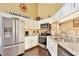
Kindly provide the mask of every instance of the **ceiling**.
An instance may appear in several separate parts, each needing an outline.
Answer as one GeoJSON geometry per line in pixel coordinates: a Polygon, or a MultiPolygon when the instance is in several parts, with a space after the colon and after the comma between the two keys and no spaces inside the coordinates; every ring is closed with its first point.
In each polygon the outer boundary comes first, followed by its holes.
{"type": "Polygon", "coordinates": [[[43,19],[45,19],[52,16],[56,14],[57,12],[63,5],[62,3],[41,3],[39,4],[38,5],[38,16],[42,18],[43,19]]]}
{"type": "Polygon", "coordinates": [[[41,19],[45,19],[52,16],[56,14],[56,12],[64,5],[61,3],[24,3],[27,7],[27,11],[25,12],[22,11],[20,5],[22,3],[0,3],[0,12],[6,12],[10,11],[16,13],[18,13],[22,15],[27,16],[34,20],[36,20],[36,17],[40,17],[41,19]]]}

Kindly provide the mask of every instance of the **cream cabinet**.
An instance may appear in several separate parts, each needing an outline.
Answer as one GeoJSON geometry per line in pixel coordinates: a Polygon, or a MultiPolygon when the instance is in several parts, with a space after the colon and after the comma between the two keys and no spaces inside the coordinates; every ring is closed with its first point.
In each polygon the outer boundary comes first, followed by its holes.
{"type": "Polygon", "coordinates": [[[30,48],[31,48],[31,42],[29,37],[25,37],[25,50],[26,50],[30,48]]]}
{"type": "Polygon", "coordinates": [[[33,47],[38,45],[38,36],[34,37],[31,41],[32,46],[31,44],[32,48],[33,47]]]}
{"type": "Polygon", "coordinates": [[[49,52],[51,55],[52,56],[57,56],[57,44],[54,42],[53,41],[51,38],[47,38],[47,48],[49,52]]]}
{"type": "Polygon", "coordinates": [[[26,37],[25,38],[25,50],[27,50],[33,47],[38,45],[38,36],[28,36],[26,37]]]}

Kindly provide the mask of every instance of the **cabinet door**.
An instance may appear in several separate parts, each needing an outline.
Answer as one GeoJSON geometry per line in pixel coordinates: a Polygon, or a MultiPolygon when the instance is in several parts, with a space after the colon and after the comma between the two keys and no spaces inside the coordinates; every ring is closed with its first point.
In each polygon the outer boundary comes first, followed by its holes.
{"type": "Polygon", "coordinates": [[[52,52],[53,50],[52,54],[53,56],[57,56],[57,44],[54,42],[51,43],[52,52]]]}
{"type": "Polygon", "coordinates": [[[32,43],[32,47],[39,45],[38,44],[38,36],[34,36],[33,38],[32,36],[31,43],[32,43]]]}
{"type": "Polygon", "coordinates": [[[51,55],[53,56],[57,56],[57,44],[50,39],[47,39],[47,48],[51,55]]]}
{"type": "Polygon", "coordinates": [[[51,46],[49,42],[47,45],[47,48],[50,54],[52,53],[51,46]]]}
{"type": "Polygon", "coordinates": [[[47,39],[47,48],[51,55],[52,51],[51,47],[51,43],[50,39],[47,39]]]}
{"type": "Polygon", "coordinates": [[[38,45],[38,36],[34,36],[32,37],[31,35],[30,37],[26,37],[25,40],[25,50],[29,49],[37,45],[38,45]]]}
{"type": "Polygon", "coordinates": [[[47,48],[49,51],[49,39],[47,37],[47,48]]]}
{"type": "Polygon", "coordinates": [[[54,49],[51,43],[49,41],[48,46],[48,50],[53,57],[53,55],[54,49]]]}
{"type": "Polygon", "coordinates": [[[32,48],[31,47],[31,41],[29,37],[25,37],[25,50],[32,48]]]}
{"type": "Polygon", "coordinates": [[[24,47],[25,47],[24,43],[20,43],[19,45],[18,43],[18,55],[24,53],[24,47]]]}

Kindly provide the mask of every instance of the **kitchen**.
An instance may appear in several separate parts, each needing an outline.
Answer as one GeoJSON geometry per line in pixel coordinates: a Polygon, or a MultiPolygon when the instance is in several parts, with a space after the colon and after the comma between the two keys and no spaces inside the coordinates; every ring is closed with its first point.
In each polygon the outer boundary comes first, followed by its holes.
{"type": "Polygon", "coordinates": [[[4,8],[0,10],[0,11],[2,10],[5,12],[0,12],[0,55],[3,56],[78,56],[79,54],[79,3],[66,3],[62,4],[64,3],[46,4],[42,3],[38,4],[32,3],[33,4],[29,3],[24,4],[26,3],[19,4],[20,3],[16,4],[0,4],[0,8],[1,6],[5,7],[5,5],[7,6],[5,11],[4,8]],[[52,14],[48,14],[51,9],[51,11],[53,10],[52,14]],[[10,9],[8,11],[8,5],[10,9]],[[16,7],[19,6],[16,10],[15,7],[16,7]],[[36,17],[37,15],[41,17],[36,17]],[[43,11],[46,10],[47,8],[47,10],[48,11],[43,11]],[[19,10],[17,9],[22,8],[19,10]],[[48,13],[46,14],[45,12],[46,12],[48,13]],[[54,8],[51,7],[53,6],[54,8]],[[24,15],[29,15],[27,16],[24,15]],[[53,13],[53,17],[52,15],[53,13]],[[31,11],[28,11],[29,10],[31,11]],[[29,13],[31,14],[28,14],[29,13]]]}

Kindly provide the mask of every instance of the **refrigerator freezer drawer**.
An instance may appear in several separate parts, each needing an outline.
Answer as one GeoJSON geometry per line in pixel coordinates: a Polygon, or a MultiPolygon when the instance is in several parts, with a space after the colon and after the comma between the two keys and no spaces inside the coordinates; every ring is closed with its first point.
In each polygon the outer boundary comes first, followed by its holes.
{"type": "Polygon", "coordinates": [[[18,54],[18,50],[16,49],[18,49],[18,45],[11,45],[13,46],[3,47],[3,50],[2,55],[5,56],[16,56],[18,54]]]}
{"type": "Polygon", "coordinates": [[[2,51],[1,55],[6,56],[16,56],[20,54],[24,53],[24,43],[20,43],[16,45],[6,46],[8,47],[3,47],[3,53],[2,51]]]}

